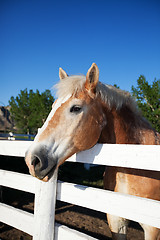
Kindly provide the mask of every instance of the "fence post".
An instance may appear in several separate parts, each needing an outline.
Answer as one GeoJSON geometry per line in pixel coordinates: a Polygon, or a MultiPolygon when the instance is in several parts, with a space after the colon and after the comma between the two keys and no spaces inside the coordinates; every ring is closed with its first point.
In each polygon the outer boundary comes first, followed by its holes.
{"type": "Polygon", "coordinates": [[[50,182],[43,182],[39,180],[37,182],[36,187],[35,198],[34,219],[34,229],[33,240],[53,240],[54,238],[54,233],[55,213],[56,197],[57,177],[57,170],[56,170],[53,176],[49,181],[50,182]]]}

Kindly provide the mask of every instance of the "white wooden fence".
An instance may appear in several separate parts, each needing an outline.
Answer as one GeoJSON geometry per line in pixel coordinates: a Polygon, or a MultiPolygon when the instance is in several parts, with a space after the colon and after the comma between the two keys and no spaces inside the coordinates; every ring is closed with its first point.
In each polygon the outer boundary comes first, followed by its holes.
{"type": "MultiPolygon", "coordinates": [[[[95,239],[93,238],[64,226],[58,224],[54,224],[55,214],[55,205],[56,199],[63,201],[103,212],[123,217],[132,220],[154,226],[155,227],[160,228],[160,202],[158,201],[152,200],[104,190],[63,182],[57,182],[57,171],[54,175],[51,180],[47,183],[38,180],[29,175],[12,172],[8,171],[0,170],[0,185],[28,192],[35,194],[35,204],[34,215],[7,205],[0,202],[0,221],[19,229],[33,236],[33,240],[48,240],[55,239],[61,240],[65,238],[70,240],[73,239],[79,240],[86,239],[95,239]]],[[[160,171],[160,146],[128,145],[97,144],[96,146],[91,149],[73,156],[67,161],[89,163],[102,165],[117,166],[160,171]]],[[[18,156],[23,157],[26,150],[32,142],[20,141],[0,141],[0,155],[18,156]]]]}

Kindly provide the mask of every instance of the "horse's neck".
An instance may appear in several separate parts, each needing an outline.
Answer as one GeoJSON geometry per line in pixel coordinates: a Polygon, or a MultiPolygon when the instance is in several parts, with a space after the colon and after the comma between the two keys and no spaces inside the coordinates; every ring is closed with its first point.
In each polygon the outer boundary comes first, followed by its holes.
{"type": "Polygon", "coordinates": [[[150,124],[142,117],[140,115],[133,112],[127,108],[124,108],[119,111],[114,110],[110,111],[105,110],[106,117],[107,121],[107,125],[106,126],[103,130],[101,135],[99,139],[99,143],[108,143],[127,144],[143,144],[147,145],[148,144],[152,145],[156,144],[160,144],[160,134],[156,133],[152,128],[150,124]]]}

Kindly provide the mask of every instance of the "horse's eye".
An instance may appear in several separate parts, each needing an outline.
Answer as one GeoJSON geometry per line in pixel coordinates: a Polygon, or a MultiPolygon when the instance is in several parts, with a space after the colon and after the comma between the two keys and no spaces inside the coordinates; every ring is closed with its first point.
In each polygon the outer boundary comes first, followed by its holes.
{"type": "Polygon", "coordinates": [[[73,113],[79,113],[81,111],[81,107],[76,105],[75,105],[71,107],[70,112],[73,113]]]}

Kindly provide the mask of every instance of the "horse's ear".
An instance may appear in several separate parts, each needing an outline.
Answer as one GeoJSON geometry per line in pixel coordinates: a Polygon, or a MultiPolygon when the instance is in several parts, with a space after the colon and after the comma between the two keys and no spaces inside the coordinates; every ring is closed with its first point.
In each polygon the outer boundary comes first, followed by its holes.
{"type": "Polygon", "coordinates": [[[61,68],[59,68],[59,76],[60,80],[61,80],[67,77],[68,76],[66,72],[61,68]]]}
{"type": "Polygon", "coordinates": [[[99,70],[96,64],[94,62],[91,67],[89,69],[87,73],[86,78],[85,88],[90,91],[95,92],[96,87],[99,80],[99,70]]]}

